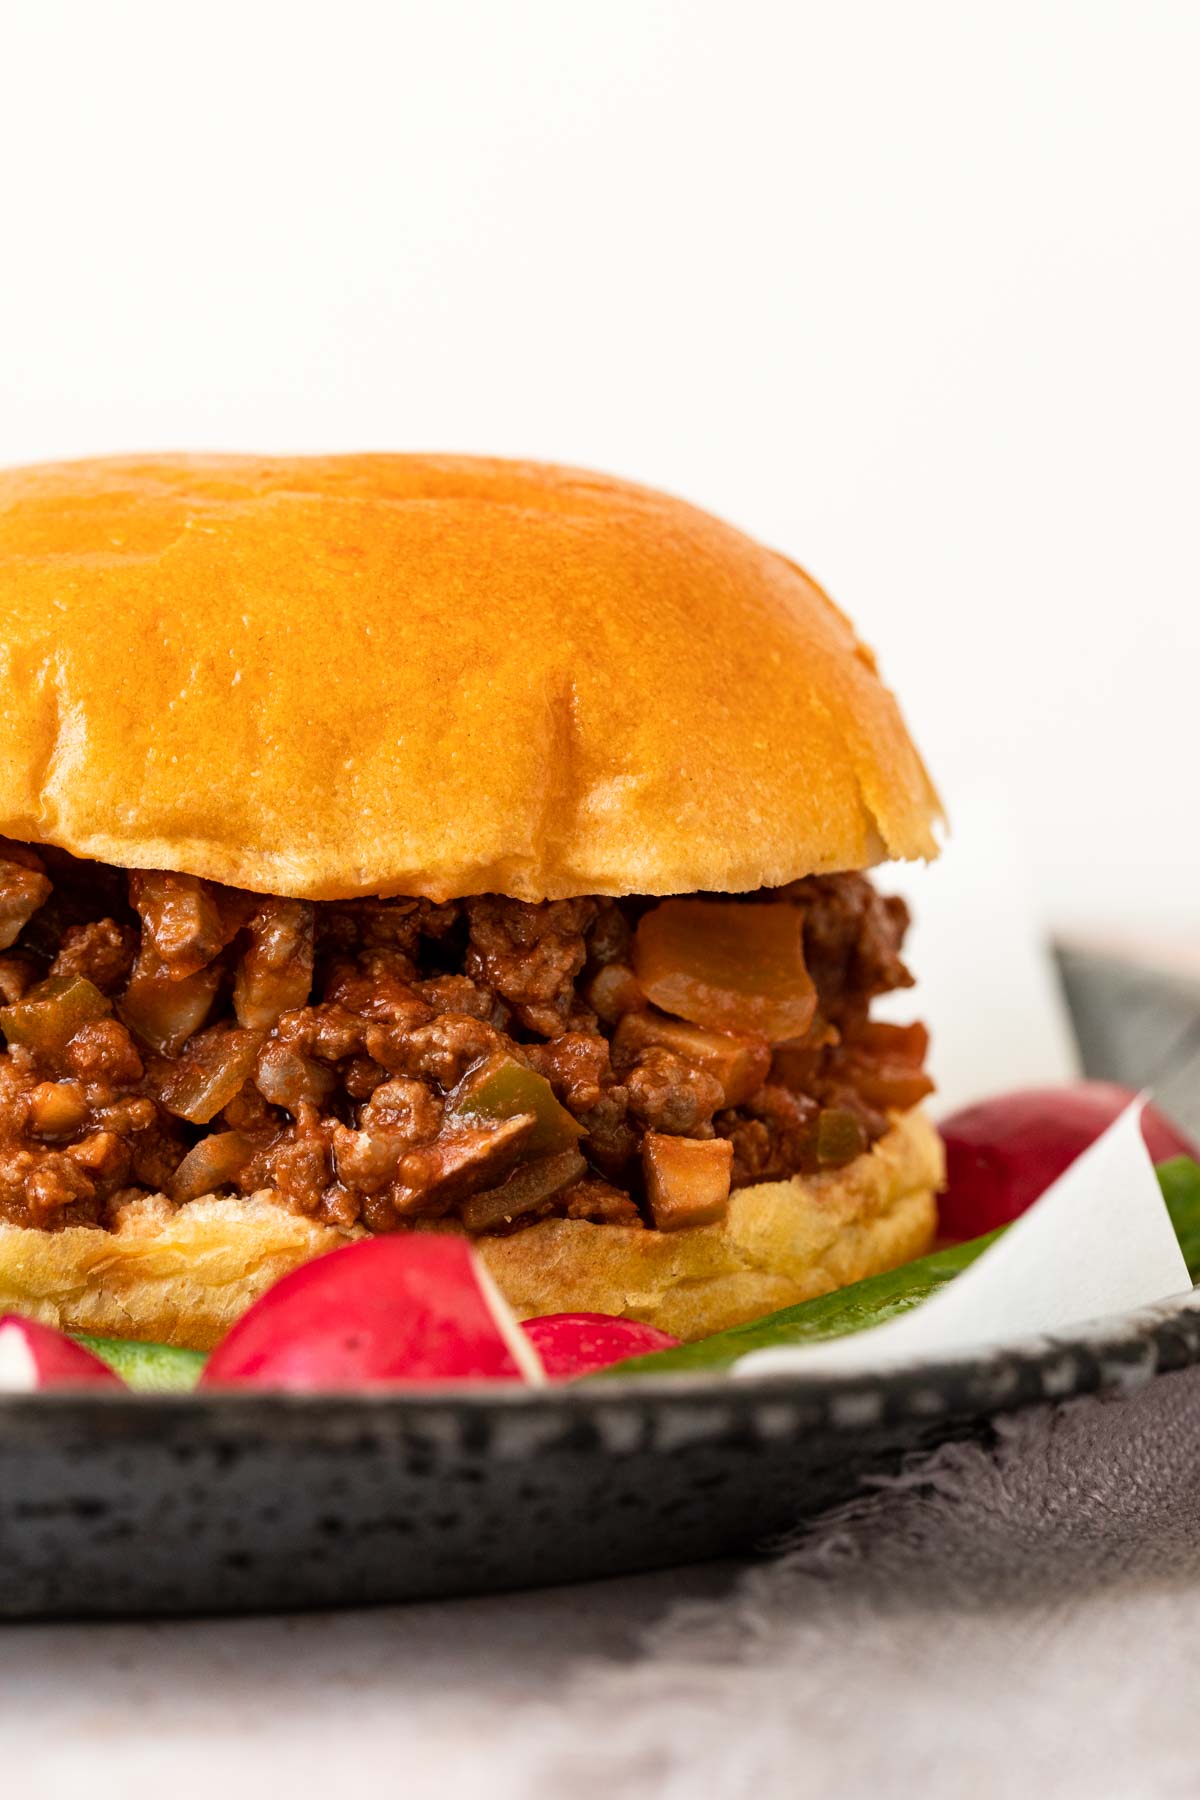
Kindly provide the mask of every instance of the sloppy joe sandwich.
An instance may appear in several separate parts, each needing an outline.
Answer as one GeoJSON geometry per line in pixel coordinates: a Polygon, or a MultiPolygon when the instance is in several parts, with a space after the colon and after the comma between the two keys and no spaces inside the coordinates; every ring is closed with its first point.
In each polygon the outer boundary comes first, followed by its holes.
{"type": "Polygon", "coordinates": [[[0,771],[0,1306],[62,1327],[208,1348],[273,1279],[363,1233],[466,1232],[519,1316],[589,1310],[638,1318],[691,1339],[909,1260],[931,1244],[942,1153],[919,1104],[929,1092],[923,1027],[878,1022],[872,1001],[911,982],[901,957],[907,910],[871,885],[872,864],[935,855],[938,800],[893,699],[849,622],[799,567],[703,512],[645,488],[566,468],[437,455],[292,458],[159,456],[39,467],[0,473],[0,656],[6,700],[0,771]]]}

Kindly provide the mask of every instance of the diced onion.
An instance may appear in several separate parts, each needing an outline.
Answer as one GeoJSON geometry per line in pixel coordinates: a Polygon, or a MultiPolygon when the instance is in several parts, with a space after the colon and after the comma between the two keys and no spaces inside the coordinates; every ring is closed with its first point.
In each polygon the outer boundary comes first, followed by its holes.
{"type": "Polygon", "coordinates": [[[230,1131],[207,1135],[190,1150],[179,1165],[170,1183],[170,1198],[181,1204],[231,1185],[254,1153],[254,1145],[240,1132],[230,1131]]]}
{"type": "Polygon", "coordinates": [[[816,990],[805,965],[803,950],[803,916],[799,909],[787,903],[750,904],[735,902],[684,899],[663,901],[640,919],[634,941],[634,969],[642,989],[655,1005],[702,1028],[758,1035],[773,1043],[802,1036],[812,1023],[817,1003],[816,990]]]}
{"type": "Polygon", "coordinates": [[[203,1024],[209,1013],[220,982],[220,970],[212,967],[178,980],[171,980],[163,974],[145,973],[140,962],[118,1006],[121,1018],[142,1041],[166,1056],[174,1056],[203,1024]]]}
{"type": "Polygon", "coordinates": [[[190,1039],[179,1057],[160,1079],[158,1098],[166,1109],[196,1124],[206,1124],[237,1095],[243,1085],[253,1074],[262,1039],[261,1032],[215,1027],[190,1039]]]}

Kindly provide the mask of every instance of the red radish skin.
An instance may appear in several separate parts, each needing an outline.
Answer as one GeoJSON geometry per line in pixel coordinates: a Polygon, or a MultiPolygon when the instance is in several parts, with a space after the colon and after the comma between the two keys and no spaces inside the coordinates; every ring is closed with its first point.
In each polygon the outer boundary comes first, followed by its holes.
{"type": "MultiPolygon", "coordinates": [[[[970,1239],[1019,1217],[1136,1097],[1133,1091],[1116,1084],[1097,1081],[1019,1091],[994,1097],[957,1112],[940,1124],[947,1155],[947,1188],[940,1201],[940,1230],[947,1239],[970,1239]]],[[[1148,1103],[1142,1115],[1142,1130],[1150,1154],[1155,1162],[1182,1155],[1200,1159],[1200,1150],[1159,1110],[1148,1103]]]]}
{"type": "Polygon", "coordinates": [[[209,1358],[199,1385],[315,1391],[354,1390],[384,1385],[484,1382],[541,1383],[544,1379],[535,1353],[465,1239],[450,1235],[406,1233],[357,1243],[323,1257],[286,1276],[247,1311],[209,1358]]]}
{"type": "Polygon", "coordinates": [[[616,1316],[593,1313],[563,1313],[544,1316],[525,1321],[522,1327],[536,1349],[548,1380],[566,1380],[598,1370],[628,1358],[677,1347],[681,1341],[650,1325],[616,1316]]]}
{"type": "Polygon", "coordinates": [[[126,1385],[110,1368],[82,1346],[53,1328],[11,1314],[0,1317],[0,1393],[34,1392],[52,1388],[95,1386],[124,1389],[126,1385]]]}

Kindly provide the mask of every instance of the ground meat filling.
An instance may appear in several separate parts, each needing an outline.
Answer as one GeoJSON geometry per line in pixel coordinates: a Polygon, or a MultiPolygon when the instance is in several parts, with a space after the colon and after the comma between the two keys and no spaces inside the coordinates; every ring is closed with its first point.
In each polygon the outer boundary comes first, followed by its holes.
{"type": "Polygon", "coordinates": [[[489,895],[439,905],[406,898],[314,904],[241,892],[180,874],[123,871],[0,839],[0,1221],[41,1229],[119,1226],[123,1209],[156,1193],[175,1206],[204,1194],[275,1190],[282,1205],[328,1224],[384,1232],[451,1217],[473,1231],[510,1232],[547,1216],[667,1230],[720,1217],[732,1187],[844,1166],[887,1130],[889,1116],[928,1094],[925,1030],[871,1021],[871,998],[912,982],[899,956],[908,912],[856,874],[814,878],[734,901],[705,896],[664,902],[587,897],[533,905],[489,895]]]}

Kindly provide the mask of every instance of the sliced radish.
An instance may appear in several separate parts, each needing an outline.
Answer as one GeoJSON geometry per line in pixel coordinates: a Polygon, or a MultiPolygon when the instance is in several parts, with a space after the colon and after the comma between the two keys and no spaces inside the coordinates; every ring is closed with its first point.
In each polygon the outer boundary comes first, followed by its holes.
{"type": "Polygon", "coordinates": [[[285,1277],[247,1311],[212,1354],[201,1377],[200,1386],[252,1386],[301,1391],[357,1389],[374,1385],[485,1381],[544,1383],[540,1361],[491,1279],[462,1237],[406,1233],[360,1242],[320,1258],[285,1277]]]}
{"type": "MultiPolygon", "coordinates": [[[[940,1227],[945,1237],[971,1238],[1018,1218],[1101,1133],[1135,1097],[1133,1091],[1109,1082],[1081,1082],[1063,1086],[1023,1090],[997,1096],[952,1114],[940,1126],[947,1153],[947,1188],[940,1201],[940,1227]]],[[[1200,1158],[1200,1151],[1160,1110],[1148,1104],[1142,1115],[1142,1130],[1149,1152],[1156,1162],[1180,1155],[1200,1158]]]]}
{"type": "Polygon", "coordinates": [[[568,1379],[594,1371],[629,1358],[677,1347],[681,1341],[650,1325],[621,1317],[594,1313],[564,1313],[544,1316],[525,1321],[522,1328],[535,1347],[547,1377],[552,1380],[568,1379]]]}
{"type": "Polygon", "coordinates": [[[23,1393],[59,1387],[101,1386],[124,1388],[125,1384],[105,1363],[68,1337],[54,1329],[16,1315],[5,1315],[0,1318],[0,1393],[23,1393]]]}

